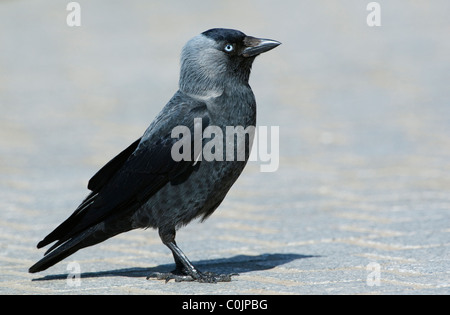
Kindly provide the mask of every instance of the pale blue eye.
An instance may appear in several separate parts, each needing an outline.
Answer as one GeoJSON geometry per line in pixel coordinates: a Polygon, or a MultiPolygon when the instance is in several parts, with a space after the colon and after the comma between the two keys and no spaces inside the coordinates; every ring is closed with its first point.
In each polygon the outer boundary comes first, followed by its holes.
{"type": "Polygon", "coordinates": [[[224,49],[226,52],[230,52],[234,50],[234,49],[233,45],[229,44],[227,44],[224,49]]]}

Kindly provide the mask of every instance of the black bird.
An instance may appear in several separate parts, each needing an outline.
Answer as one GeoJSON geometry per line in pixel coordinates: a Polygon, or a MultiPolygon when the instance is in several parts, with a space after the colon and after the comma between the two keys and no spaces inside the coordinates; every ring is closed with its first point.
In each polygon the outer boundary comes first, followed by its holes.
{"type": "MultiPolygon", "coordinates": [[[[178,126],[187,126],[192,134],[195,130],[194,119],[201,123],[202,131],[209,126],[215,126],[221,129],[225,135],[226,126],[256,126],[256,104],[254,95],[248,83],[252,64],[256,56],[281,44],[277,41],[247,36],[240,31],[229,29],[210,29],[190,40],[182,50],[179,89],[150,125],[143,135],[99,170],[89,181],[88,188],[91,192],[68,219],[36,245],[40,248],[55,242],[47,251],[42,259],[29,269],[30,274],[44,270],[83,248],[97,244],[118,234],[137,228],[157,228],[162,241],[172,252],[177,267],[172,273],[153,275],[160,279],[169,279],[205,282],[230,281],[232,275],[220,275],[198,271],[175,243],[176,230],[199,216],[203,221],[215,211],[241,173],[248,159],[253,134],[237,138],[233,147],[235,151],[245,149],[245,159],[230,161],[217,159],[210,161],[198,159],[199,151],[191,150],[191,159],[173,159],[172,148],[180,139],[172,136],[172,130],[178,126]]],[[[225,140],[223,146],[214,150],[226,149],[225,140]]]]}

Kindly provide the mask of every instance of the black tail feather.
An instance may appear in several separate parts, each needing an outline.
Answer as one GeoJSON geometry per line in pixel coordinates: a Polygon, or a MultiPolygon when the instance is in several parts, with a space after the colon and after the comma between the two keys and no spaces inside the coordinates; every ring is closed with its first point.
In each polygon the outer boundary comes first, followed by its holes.
{"type": "Polygon", "coordinates": [[[62,223],[53,231],[37,244],[37,248],[41,248],[55,241],[59,240],[59,242],[51,247],[47,252],[49,252],[53,249],[69,239],[71,235],[70,234],[73,230],[76,225],[83,219],[84,215],[89,209],[95,200],[98,194],[93,192],[94,193],[89,194],[85,199],[69,218],[62,223]]]}
{"type": "Polygon", "coordinates": [[[89,246],[93,245],[100,242],[104,240],[105,238],[94,237],[94,233],[98,231],[98,226],[93,226],[85,231],[70,239],[65,242],[58,247],[53,249],[53,251],[48,251],[42,259],[29,268],[29,273],[34,273],[42,271],[50,267],[71,255],[80,249],[89,246]]]}

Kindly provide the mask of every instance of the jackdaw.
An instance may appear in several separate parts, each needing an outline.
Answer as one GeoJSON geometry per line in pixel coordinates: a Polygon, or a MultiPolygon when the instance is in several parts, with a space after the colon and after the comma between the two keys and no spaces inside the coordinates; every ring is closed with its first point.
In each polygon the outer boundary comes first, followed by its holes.
{"type": "Polygon", "coordinates": [[[238,137],[234,145],[234,150],[246,149],[245,160],[218,160],[206,161],[198,158],[198,152],[190,152],[192,159],[174,160],[171,149],[179,139],[173,136],[172,131],[176,126],[187,126],[192,133],[195,129],[194,120],[200,121],[202,130],[210,126],[216,126],[225,131],[226,126],[256,126],[256,102],[249,83],[251,67],[255,57],[280,45],[278,41],[251,37],[237,30],[216,28],[208,30],[193,38],[182,48],[179,89],[150,125],[143,135],[99,170],[88,182],[90,193],[69,218],[37,244],[38,249],[56,241],[47,251],[42,259],[29,269],[30,273],[43,271],[82,248],[97,244],[118,234],[139,228],[157,228],[161,239],[172,252],[177,268],[170,273],[159,273],[151,275],[159,279],[182,281],[214,282],[231,280],[231,275],[200,272],[188,259],[175,242],[176,230],[196,218],[206,219],[215,211],[241,173],[248,159],[253,135],[238,137]]]}

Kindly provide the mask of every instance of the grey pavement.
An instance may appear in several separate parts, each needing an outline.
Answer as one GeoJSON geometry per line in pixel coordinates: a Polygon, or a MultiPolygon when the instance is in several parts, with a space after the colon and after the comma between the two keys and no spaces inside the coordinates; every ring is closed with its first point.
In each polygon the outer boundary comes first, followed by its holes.
{"type": "Polygon", "coordinates": [[[0,294],[449,294],[450,196],[450,26],[448,1],[381,1],[381,27],[369,27],[366,22],[368,1],[353,0],[337,1],[81,1],[81,27],[67,27],[66,1],[0,1],[0,294]],[[27,274],[27,268],[44,254],[34,245],[72,212],[87,193],[87,180],[106,162],[140,135],[177,89],[180,49],[189,38],[211,27],[234,27],[251,35],[277,39],[284,44],[256,60],[250,82],[258,100],[258,125],[280,127],[280,163],[277,172],[262,173],[258,162],[250,163],[219,209],[204,223],[195,222],[177,232],[177,243],[201,270],[241,273],[229,283],[213,284],[162,282],[145,278],[149,273],[173,269],[172,256],[153,229],[133,231],[84,250],[40,274],[27,274]]]}

